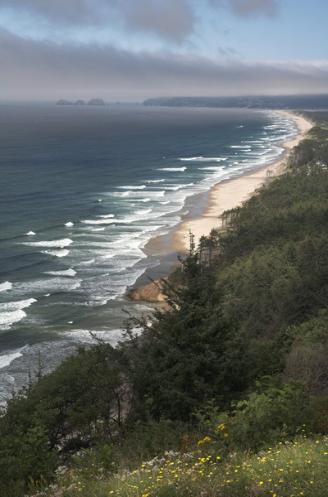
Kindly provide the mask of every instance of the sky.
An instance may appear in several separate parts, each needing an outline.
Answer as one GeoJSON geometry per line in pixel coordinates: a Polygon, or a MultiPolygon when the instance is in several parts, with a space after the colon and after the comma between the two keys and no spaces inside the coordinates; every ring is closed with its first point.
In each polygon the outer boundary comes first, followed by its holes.
{"type": "Polygon", "coordinates": [[[328,51],[327,34],[328,0],[0,0],[0,101],[46,101],[62,98],[72,99],[100,97],[108,101],[140,101],[146,98],[166,96],[208,96],[301,94],[328,93],[328,51]]]}

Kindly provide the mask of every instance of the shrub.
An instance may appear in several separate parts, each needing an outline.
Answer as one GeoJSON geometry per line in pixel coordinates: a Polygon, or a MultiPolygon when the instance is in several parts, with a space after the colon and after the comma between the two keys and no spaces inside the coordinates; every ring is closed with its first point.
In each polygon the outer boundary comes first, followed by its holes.
{"type": "Polygon", "coordinates": [[[304,425],[309,426],[312,421],[312,412],[310,404],[310,399],[300,384],[290,384],[274,386],[271,379],[268,386],[258,383],[257,391],[250,393],[246,399],[233,403],[231,412],[222,413],[216,408],[208,409],[196,415],[200,423],[200,428],[212,438],[220,451],[225,447],[231,449],[257,450],[270,444],[293,437],[296,433],[300,432],[304,425]]]}
{"type": "Polygon", "coordinates": [[[312,395],[328,395],[328,313],[326,311],[321,313],[316,317],[298,326],[291,327],[286,333],[292,338],[292,344],[286,360],[286,364],[284,373],[286,378],[292,380],[301,381],[312,395]]]}

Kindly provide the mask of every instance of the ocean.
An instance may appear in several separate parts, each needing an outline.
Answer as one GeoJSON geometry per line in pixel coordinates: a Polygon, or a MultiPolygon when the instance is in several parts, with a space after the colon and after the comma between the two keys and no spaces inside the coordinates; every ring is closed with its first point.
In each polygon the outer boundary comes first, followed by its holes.
{"type": "Polygon", "coordinates": [[[161,262],[159,258],[146,256],[143,247],[152,236],[168,232],[181,218],[186,198],[206,191],[214,184],[276,159],[283,152],[281,141],[296,134],[295,124],[290,120],[270,111],[230,109],[145,107],[141,105],[114,105],[102,107],[43,105],[0,105],[0,174],[1,182],[0,209],[0,404],[14,391],[26,383],[29,371],[33,374],[41,360],[46,371],[51,369],[80,344],[91,342],[90,331],[114,344],[121,338],[127,313],[139,314],[150,310],[148,305],[131,302],[125,297],[126,290],[147,270],[155,269],[161,262]]]}

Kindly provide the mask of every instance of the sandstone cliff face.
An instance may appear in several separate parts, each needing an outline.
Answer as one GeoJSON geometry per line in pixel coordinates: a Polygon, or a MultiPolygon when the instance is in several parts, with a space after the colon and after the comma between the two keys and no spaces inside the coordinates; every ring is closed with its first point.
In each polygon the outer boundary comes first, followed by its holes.
{"type": "Polygon", "coordinates": [[[131,300],[138,301],[144,301],[152,303],[163,303],[167,300],[163,292],[163,283],[159,280],[155,281],[150,283],[146,285],[136,288],[134,288],[128,291],[128,296],[131,300]]]}

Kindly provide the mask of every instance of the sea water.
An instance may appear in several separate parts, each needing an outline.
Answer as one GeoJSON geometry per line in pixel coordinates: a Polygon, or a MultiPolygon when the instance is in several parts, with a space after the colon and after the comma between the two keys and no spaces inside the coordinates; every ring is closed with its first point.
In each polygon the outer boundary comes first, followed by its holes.
{"type": "Polygon", "coordinates": [[[296,133],[294,122],[273,112],[190,108],[163,108],[117,105],[101,107],[57,107],[53,105],[1,105],[0,110],[0,340],[0,401],[26,382],[29,371],[34,372],[40,356],[47,371],[74,349],[77,344],[91,341],[90,330],[114,344],[121,338],[127,311],[133,314],[149,310],[146,306],[129,302],[125,296],[126,289],[149,267],[154,267],[161,261],[146,256],[142,249],[151,237],[166,232],[179,222],[185,199],[194,194],[206,191],[214,184],[276,159],[283,152],[281,141],[296,133]]]}

